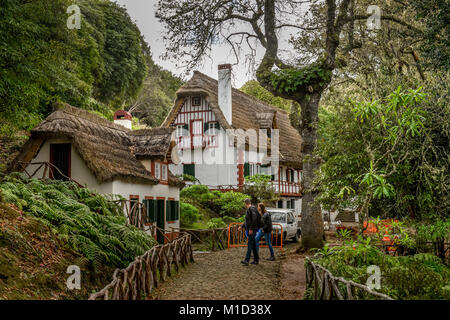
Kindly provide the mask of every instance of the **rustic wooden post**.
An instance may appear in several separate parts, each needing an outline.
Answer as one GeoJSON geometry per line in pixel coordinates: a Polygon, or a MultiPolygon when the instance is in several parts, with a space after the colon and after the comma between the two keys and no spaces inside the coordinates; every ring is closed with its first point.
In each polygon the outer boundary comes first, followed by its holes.
{"type": "Polygon", "coordinates": [[[213,229],[212,236],[212,251],[215,251],[215,235],[216,235],[215,233],[215,229],[213,229]]]}

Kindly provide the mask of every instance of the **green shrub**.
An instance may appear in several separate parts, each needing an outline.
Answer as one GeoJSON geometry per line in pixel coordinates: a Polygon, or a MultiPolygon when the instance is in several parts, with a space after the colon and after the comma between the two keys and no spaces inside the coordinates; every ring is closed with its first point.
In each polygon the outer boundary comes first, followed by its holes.
{"type": "MultiPolygon", "coordinates": [[[[323,266],[332,272],[335,276],[339,276],[365,285],[368,278],[367,267],[374,265],[378,266],[381,271],[381,288],[379,291],[388,295],[395,299],[450,299],[450,293],[449,289],[450,281],[450,269],[444,265],[438,257],[430,254],[418,254],[411,256],[392,256],[385,253],[370,243],[370,238],[366,239],[359,239],[359,241],[350,241],[342,246],[330,248],[326,247],[318,252],[315,256],[316,262],[323,266]]],[[[360,292],[360,298],[366,299],[371,297],[360,292]]]]}
{"type": "Polygon", "coordinates": [[[249,196],[242,193],[231,191],[227,191],[229,192],[222,193],[221,197],[215,200],[215,204],[220,208],[219,212],[221,216],[231,216],[236,217],[241,216],[244,211],[244,200],[249,196]]]}
{"type": "Polygon", "coordinates": [[[210,193],[210,192],[207,186],[203,185],[192,185],[181,190],[180,193],[180,197],[186,198],[190,199],[194,201],[198,200],[202,195],[210,193]]]}
{"type": "Polygon", "coordinates": [[[188,203],[187,203],[180,201],[180,207],[181,223],[185,225],[190,225],[198,221],[199,217],[200,217],[199,212],[199,210],[194,206],[188,203]]]}
{"type": "Polygon", "coordinates": [[[35,179],[27,179],[20,175],[12,175],[6,177],[0,184],[0,191],[4,201],[15,204],[21,210],[32,215],[49,227],[61,239],[65,241],[76,251],[82,254],[96,267],[102,264],[118,267],[125,267],[138,256],[149,250],[156,242],[153,238],[135,227],[127,224],[125,216],[121,210],[120,206],[108,200],[106,196],[96,195],[90,189],[80,188],[72,182],[55,181],[51,180],[43,181],[35,179]]]}
{"type": "Polygon", "coordinates": [[[207,226],[210,229],[223,228],[227,227],[227,225],[223,220],[222,218],[213,218],[208,221],[207,226]]]}

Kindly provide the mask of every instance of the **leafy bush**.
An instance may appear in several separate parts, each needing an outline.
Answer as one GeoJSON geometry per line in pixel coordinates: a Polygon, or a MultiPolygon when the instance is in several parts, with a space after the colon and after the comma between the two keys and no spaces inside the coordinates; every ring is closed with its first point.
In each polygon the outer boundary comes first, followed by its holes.
{"type": "Polygon", "coordinates": [[[192,185],[181,190],[180,193],[180,197],[187,198],[193,200],[197,200],[203,195],[210,193],[210,192],[207,186],[203,185],[192,185]]]}
{"type": "Polygon", "coordinates": [[[242,193],[231,191],[227,191],[229,192],[222,193],[220,198],[215,200],[215,204],[219,206],[220,214],[222,216],[226,216],[226,215],[235,217],[239,216],[243,213],[244,209],[244,200],[249,196],[242,193]]]}
{"type": "Polygon", "coordinates": [[[187,203],[180,201],[180,207],[181,223],[186,225],[190,225],[198,221],[199,217],[200,217],[199,212],[199,210],[194,206],[188,203],[187,203]]]}
{"type": "Polygon", "coordinates": [[[222,217],[226,216],[237,217],[241,216],[244,210],[244,200],[249,197],[248,195],[234,191],[222,192],[216,190],[210,191],[207,186],[201,185],[193,185],[183,189],[180,193],[180,197],[186,202],[188,202],[198,207],[205,208],[213,212],[222,217]]]}
{"type": "MultiPolygon", "coordinates": [[[[328,269],[336,276],[344,277],[346,279],[365,284],[370,275],[367,272],[367,267],[374,265],[378,266],[381,271],[381,288],[379,291],[388,295],[395,299],[450,299],[450,292],[448,289],[450,282],[450,269],[443,264],[436,256],[429,254],[418,254],[411,256],[393,256],[386,254],[371,243],[371,238],[364,239],[360,238],[358,242],[352,241],[348,242],[341,246],[330,248],[326,246],[315,255],[316,262],[328,269]]],[[[369,298],[361,292],[359,292],[360,298],[369,298]]]]}
{"type": "Polygon", "coordinates": [[[222,218],[213,218],[208,221],[207,226],[210,229],[223,228],[227,227],[227,225],[223,220],[222,218]]]}
{"type": "Polygon", "coordinates": [[[263,202],[274,202],[279,200],[279,195],[275,192],[271,182],[271,176],[263,174],[255,174],[257,175],[249,176],[245,177],[244,193],[250,196],[253,203],[265,201],[263,202]]]}
{"type": "Polygon", "coordinates": [[[156,243],[153,237],[126,223],[126,218],[118,205],[108,201],[108,197],[94,194],[90,189],[80,188],[72,182],[54,181],[50,180],[44,181],[33,179],[27,179],[22,176],[11,176],[6,177],[0,184],[0,191],[4,201],[15,204],[21,210],[32,215],[49,227],[61,239],[66,241],[76,251],[81,253],[96,267],[102,264],[118,267],[125,267],[137,256],[141,255],[150,249],[156,243]]]}

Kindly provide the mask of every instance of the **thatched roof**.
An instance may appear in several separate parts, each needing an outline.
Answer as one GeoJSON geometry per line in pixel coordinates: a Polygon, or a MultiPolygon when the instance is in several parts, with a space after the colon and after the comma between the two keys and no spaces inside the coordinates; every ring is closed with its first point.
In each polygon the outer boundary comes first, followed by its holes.
{"type": "Polygon", "coordinates": [[[174,129],[172,128],[156,128],[154,129],[145,129],[132,131],[129,133],[133,146],[133,151],[134,155],[138,158],[151,158],[160,160],[164,160],[170,151],[171,140],[174,129]]]}
{"type": "Polygon", "coordinates": [[[218,104],[218,81],[200,72],[195,71],[193,77],[183,86],[177,92],[177,99],[174,106],[163,123],[163,127],[170,127],[182,106],[186,97],[193,95],[201,95],[206,99],[221,126],[225,129],[233,128],[246,130],[249,129],[265,129],[273,127],[280,130],[280,163],[285,164],[299,168],[302,166],[301,155],[301,138],[297,130],[291,125],[288,113],[276,107],[263,102],[235,88],[232,89],[232,126],[227,122],[218,104]]]}
{"type": "MultiPolygon", "coordinates": [[[[152,184],[157,184],[159,180],[151,176],[142,164],[133,153],[134,142],[139,141],[138,148],[140,151],[143,146],[152,144],[144,140],[152,140],[152,134],[145,135],[133,131],[84,110],[73,107],[66,104],[56,104],[54,108],[54,112],[45,120],[32,130],[30,140],[24,145],[11,170],[15,171],[19,169],[18,162],[29,162],[35,156],[46,139],[59,138],[69,139],[97,180],[101,183],[118,179],[134,182],[140,182],[152,184]]],[[[166,146],[160,146],[159,154],[168,149],[166,146]]],[[[154,147],[148,149],[155,150],[158,148],[154,147]]],[[[161,145],[167,141],[160,141],[161,145]]]]}

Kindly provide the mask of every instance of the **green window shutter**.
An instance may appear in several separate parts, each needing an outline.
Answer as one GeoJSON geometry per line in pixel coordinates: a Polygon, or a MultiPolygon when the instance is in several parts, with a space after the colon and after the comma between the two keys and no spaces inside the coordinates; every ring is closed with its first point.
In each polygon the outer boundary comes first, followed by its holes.
{"type": "Polygon", "coordinates": [[[244,163],[244,177],[248,176],[250,174],[250,170],[249,163],[244,163]]]}
{"type": "Polygon", "coordinates": [[[204,122],[204,134],[208,129],[209,123],[208,122],[204,122]]]}
{"type": "Polygon", "coordinates": [[[155,222],[156,218],[156,201],[154,200],[147,200],[147,199],[143,201],[145,206],[146,206],[147,213],[146,222],[151,223],[155,222]]]}
{"type": "Polygon", "coordinates": [[[291,180],[289,181],[294,182],[294,170],[289,171],[291,172],[291,180]]]}
{"type": "Polygon", "coordinates": [[[183,167],[183,173],[186,174],[190,175],[195,177],[195,164],[184,164],[183,167]]]}
{"type": "Polygon", "coordinates": [[[184,124],[183,127],[184,131],[183,129],[183,135],[187,135],[185,134],[190,135],[188,134],[189,130],[189,126],[188,124],[184,124]]]}
{"type": "Polygon", "coordinates": [[[175,209],[176,207],[175,214],[175,219],[173,220],[179,220],[180,216],[180,210],[179,201],[175,201],[175,209]]]}
{"type": "Polygon", "coordinates": [[[166,200],[166,221],[171,221],[171,211],[172,213],[171,209],[172,205],[171,207],[171,202],[170,200],[166,200]]]}

